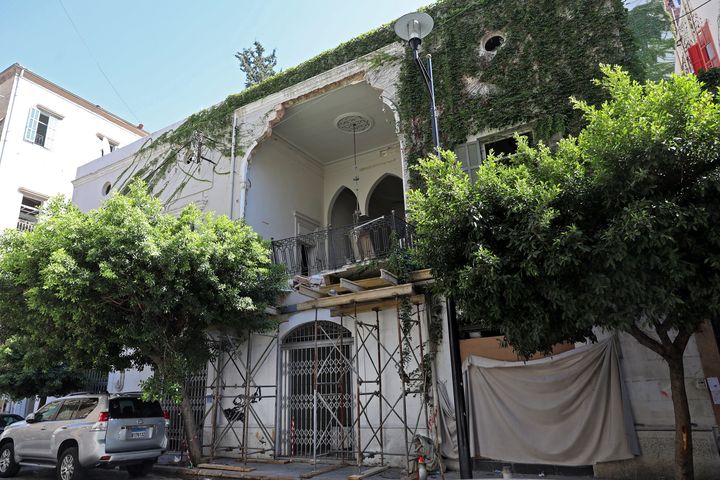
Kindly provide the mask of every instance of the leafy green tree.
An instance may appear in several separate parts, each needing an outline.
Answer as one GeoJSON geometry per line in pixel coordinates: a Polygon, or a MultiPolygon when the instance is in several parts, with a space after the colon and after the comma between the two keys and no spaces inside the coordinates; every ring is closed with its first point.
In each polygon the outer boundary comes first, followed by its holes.
{"type": "MultiPolygon", "coordinates": [[[[190,453],[193,462],[198,462],[202,453],[189,399],[184,389],[184,379],[207,364],[213,355],[211,332],[224,330],[242,335],[249,330],[268,328],[272,324],[265,312],[281,290],[284,273],[271,263],[268,245],[243,222],[203,213],[191,203],[177,217],[164,213],[161,202],[148,194],[142,182],[133,182],[127,195],[114,195],[100,208],[84,213],[63,198],[53,199],[33,231],[26,233],[7,231],[0,239],[0,329],[7,329],[30,344],[44,347],[47,352],[59,352],[72,367],[108,370],[151,365],[155,376],[144,386],[148,395],[159,396],[178,391],[190,453]]],[[[50,354],[48,358],[39,358],[39,363],[52,364],[59,359],[50,354]]]]}
{"type": "Polygon", "coordinates": [[[674,71],[674,41],[671,28],[671,21],[663,5],[663,0],[651,0],[648,2],[637,6],[628,12],[628,26],[633,35],[638,48],[638,59],[644,67],[646,79],[658,81],[664,78],[668,78],[674,71]]]}
{"type": "Polygon", "coordinates": [[[244,72],[246,77],[245,84],[246,88],[261,82],[266,79],[276,74],[274,68],[277,63],[275,48],[270,55],[265,55],[265,49],[260,42],[254,40],[253,47],[244,49],[240,52],[236,52],[235,57],[238,58],[240,70],[244,72]]]}
{"type": "Polygon", "coordinates": [[[39,397],[41,407],[48,396],[60,396],[75,391],[81,390],[84,382],[83,372],[73,370],[63,363],[56,363],[49,365],[44,365],[40,368],[28,368],[29,365],[37,365],[42,362],[34,362],[32,357],[45,357],[44,352],[33,349],[31,345],[24,344],[21,339],[13,337],[0,344],[0,396],[4,396],[14,400],[39,397]]]}
{"type": "Polygon", "coordinates": [[[674,76],[666,82],[639,84],[618,68],[603,67],[604,78],[599,82],[612,97],[599,108],[575,101],[589,123],[577,138],[564,138],[554,150],[542,145],[532,148],[519,136],[519,152],[511,157],[491,157],[479,169],[473,184],[449,151],[440,159],[433,157],[420,161],[419,171],[428,188],[409,192],[410,212],[418,233],[417,252],[420,262],[432,268],[439,292],[456,298],[465,322],[502,331],[511,347],[527,358],[537,351],[549,351],[556,342],[595,339],[593,329],[625,331],[668,363],[676,428],[675,479],[693,479],[692,432],[684,379],[683,353],[690,338],[704,320],[716,318],[720,310],[720,107],[693,76],[674,76]]]}

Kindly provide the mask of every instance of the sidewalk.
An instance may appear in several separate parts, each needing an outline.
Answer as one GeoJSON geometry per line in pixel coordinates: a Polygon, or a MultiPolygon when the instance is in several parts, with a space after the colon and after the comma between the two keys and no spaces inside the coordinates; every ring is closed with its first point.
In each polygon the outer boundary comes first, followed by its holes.
{"type": "MultiPolygon", "coordinates": [[[[397,479],[407,478],[416,479],[414,474],[409,477],[403,475],[402,470],[397,468],[389,468],[369,476],[365,475],[376,472],[376,467],[361,467],[329,463],[319,464],[315,467],[310,463],[289,460],[284,463],[274,463],[254,461],[245,463],[233,459],[223,458],[214,460],[211,464],[200,464],[198,468],[186,468],[159,463],[154,469],[160,473],[168,473],[190,478],[229,478],[253,480],[284,480],[309,479],[332,480],[397,479]]],[[[590,480],[594,477],[584,476],[573,476],[551,475],[543,476],[536,474],[512,474],[514,479],[575,480],[590,480]]],[[[473,479],[481,479],[502,478],[502,474],[498,471],[482,470],[475,470],[473,479]]],[[[443,478],[449,480],[460,480],[459,472],[447,472],[443,478]]],[[[428,478],[435,480],[442,480],[442,476],[438,473],[430,474],[428,478]]]]}

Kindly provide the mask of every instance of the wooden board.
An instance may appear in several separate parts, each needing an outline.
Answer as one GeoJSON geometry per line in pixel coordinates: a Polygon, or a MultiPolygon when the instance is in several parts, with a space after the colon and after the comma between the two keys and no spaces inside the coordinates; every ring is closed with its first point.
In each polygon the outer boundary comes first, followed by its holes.
{"type": "MultiPolygon", "coordinates": [[[[352,282],[357,285],[368,290],[371,289],[393,285],[380,277],[374,277],[372,278],[353,280],[352,282]]],[[[345,293],[351,291],[342,284],[344,283],[335,283],[328,285],[322,286],[318,288],[318,291],[325,295],[327,295],[329,291],[334,290],[338,293],[345,293]]]]}
{"type": "Polygon", "coordinates": [[[328,308],[346,305],[355,302],[368,302],[383,299],[389,299],[396,296],[409,295],[414,295],[413,286],[410,284],[393,286],[335,296],[321,298],[301,303],[297,305],[297,311],[302,311],[317,308],[328,308]]]}
{"type": "Polygon", "coordinates": [[[382,466],[378,467],[372,468],[360,474],[355,474],[347,476],[348,480],[361,480],[378,474],[389,469],[391,466],[382,466]]]}
{"type": "Polygon", "coordinates": [[[239,466],[220,464],[206,463],[202,463],[197,465],[198,468],[212,469],[232,471],[239,472],[250,472],[256,470],[256,468],[252,467],[239,466]]]}
{"type": "Polygon", "coordinates": [[[330,472],[346,467],[348,465],[342,464],[337,464],[335,465],[329,465],[322,468],[301,474],[300,477],[302,479],[307,479],[330,472]]]}
{"type": "MultiPolygon", "coordinates": [[[[331,309],[331,317],[337,317],[343,315],[354,315],[356,312],[361,313],[376,310],[374,309],[380,310],[393,309],[397,307],[397,302],[394,298],[389,300],[383,300],[357,304],[357,310],[354,305],[350,305],[331,309]]],[[[411,304],[420,305],[426,303],[425,295],[419,294],[410,297],[411,304]]]]}
{"type": "MultiPolygon", "coordinates": [[[[507,361],[522,361],[511,347],[502,347],[500,342],[504,338],[501,336],[487,337],[463,339],[459,341],[461,362],[471,355],[479,356],[496,360],[507,361]]],[[[558,344],[553,347],[552,354],[558,354],[575,348],[573,344],[558,344]]],[[[535,354],[532,359],[537,359],[545,357],[545,355],[539,354],[535,354]]]]}

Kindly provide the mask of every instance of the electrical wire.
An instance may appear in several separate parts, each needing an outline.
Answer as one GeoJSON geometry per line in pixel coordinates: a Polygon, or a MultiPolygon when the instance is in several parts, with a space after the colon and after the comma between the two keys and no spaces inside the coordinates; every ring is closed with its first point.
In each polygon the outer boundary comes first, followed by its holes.
{"type": "Polygon", "coordinates": [[[62,0],[58,0],[59,3],[66,16],[78,37],[84,45],[90,56],[95,63],[98,69],[116,95],[138,123],[140,122],[139,118],[125,100],[111,81],[99,62],[92,52],[89,46],[81,34],[77,26],[70,15],[62,0]]]}
{"type": "Polygon", "coordinates": [[[677,18],[676,20],[678,20],[694,12],[705,5],[709,3],[713,0],[706,0],[705,2],[684,13],[678,17],[677,18]]]}

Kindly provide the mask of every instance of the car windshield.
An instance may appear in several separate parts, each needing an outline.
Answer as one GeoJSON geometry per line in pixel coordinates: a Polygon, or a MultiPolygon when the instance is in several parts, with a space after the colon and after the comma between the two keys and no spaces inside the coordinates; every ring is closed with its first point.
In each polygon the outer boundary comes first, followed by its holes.
{"type": "Polygon", "coordinates": [[[156,401],[147,402],[137,397],[112,398],[109,403],[109,408],[110,418],[119,419],[157,417],[163,417],[163,412],[160,404],[156,401]]]}

